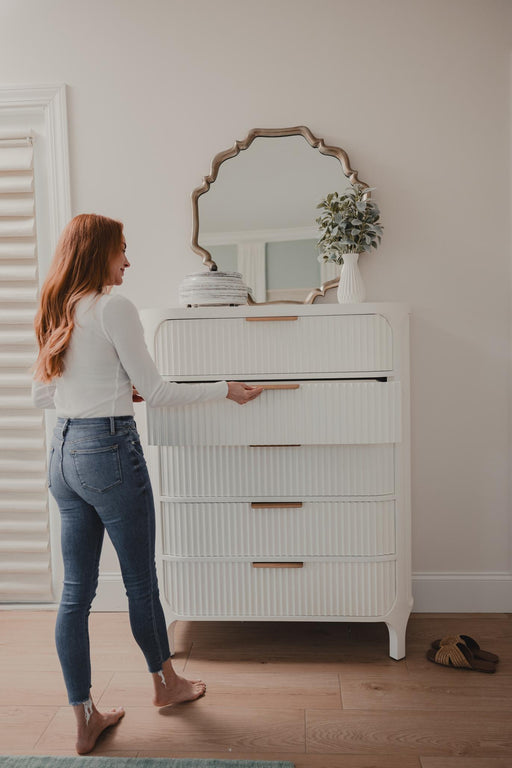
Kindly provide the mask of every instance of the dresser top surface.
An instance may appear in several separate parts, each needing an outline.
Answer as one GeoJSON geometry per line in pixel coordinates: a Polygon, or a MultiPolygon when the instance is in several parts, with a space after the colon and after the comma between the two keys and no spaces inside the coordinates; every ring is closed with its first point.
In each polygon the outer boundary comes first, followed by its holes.
{"type": "Polygon", "coordinates": [[[163,322],[168,319],[205,319],[228,318],[297,316],[303,317],[312,316],[367,315],[381,315],[391,320],[397,321],[410,314],[410,306],[404,303],[365,303],[356,304],[320,304],[316,305],[288,304],[283,303],[258,305],[224,306],[208,306],[187,308],[183,307],[162,307],[148,308],[141,310],[141,319],[150,324],[163,322]]]}

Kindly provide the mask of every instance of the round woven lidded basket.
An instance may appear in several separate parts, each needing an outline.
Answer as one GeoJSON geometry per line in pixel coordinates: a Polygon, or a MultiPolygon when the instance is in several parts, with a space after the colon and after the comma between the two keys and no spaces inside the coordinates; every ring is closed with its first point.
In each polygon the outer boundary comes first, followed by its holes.
{"type": "Polygon", "coordinates": [[[209,306],[238,305],[247,304],[248,289],[243,281],[242,274],[238,272],[203,271],[186,275],[179,288],[179,300],[181,305],[190,306],[209,306]]]}

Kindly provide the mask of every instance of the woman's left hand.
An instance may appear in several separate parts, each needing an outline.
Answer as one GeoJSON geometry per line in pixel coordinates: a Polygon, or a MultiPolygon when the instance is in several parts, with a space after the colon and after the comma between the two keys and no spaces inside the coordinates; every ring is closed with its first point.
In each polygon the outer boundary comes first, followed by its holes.
{"type": "Polygon", "coordinates": [[[144,398],[139,394],[136,388],[132,385],[132,401],[137,403],[140,402],[144,402],[144,398]]]}

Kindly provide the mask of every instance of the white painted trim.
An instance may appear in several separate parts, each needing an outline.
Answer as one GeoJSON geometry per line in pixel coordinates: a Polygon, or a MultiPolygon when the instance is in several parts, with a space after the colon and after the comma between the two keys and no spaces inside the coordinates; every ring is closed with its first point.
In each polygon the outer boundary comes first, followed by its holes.
{"type": "Polygon", "coordinates": [[[97,594],[93,601],[91,610],[94,612],[124,612],[128,611],[128,600],[126,596],[122,577],[119,572],[111,571],[113,572],[102,572],[99,574],[97,594]]]}
{"type": "MultiPolygon", "coordinates": [[[[484,573],[413,573],[414,613],[510,613],[512,609],[512,573],[508,572],[484,573]]],[[[127,611],[126,599],[120,597],[124,589],[120,573],[111,572],[100,575],[98,593],[92,605],[92,611],[127,611]]],[[[25,603],[0,603],[0,610],[56,610],[58,605],[54,603],[31,604],[25,603]]],[[[161,575],[158,580],[163,584],[161,575]]]]}
{"type": "MultiPolygon", "coordinates": [[[[67,119],[66,88],[65,84],[31,84],[27,85],[0,85],[0,116],[5,109],[7,114],[16,116],[22,124],[25,120],[28,132],[37,112],[44,125],[44,141],[38,150],[44,154],[44,165],[47,177],[46,181],[48,221],[42,228],[45,234],[45,248],[39,248],[39,283],[43,281],[62,229],[71,217],[70,176],[67,119]]],[[[57,598],[60,594],[63,571],[60,553],[60,524],[58,510],[53,499],[49,494],[50,539],[53,595],[57,598]]],[[[49,443],[55,417],[54,412],[47,411],[45,420],[46,428],[46,442],[49,443]]],[[[41,224],[38,224],[38,235],[41,224]]]]}
{"type": "MultiPolygon", "coordinates": [[[[64,569],[61,552],[61,532],[60,513],[56,501],[48,491],[49,519],[50,545],[51,559],[52,585],[53,596],[56,602],[60,602],[64,577],[64,569]]],[[[56,414],[55,410],[45,410],[45,419],[46,445],[49,447],[56,421],[56,414]]]]}
{"type": "Polygon", "coordinates": [[[51,610],[58,611],[59,603],[0,603],[0,611],[19,611],[23,610],[30,611],[44,611],[51,610]]]}
{"type": "MultiPolygon", "coordinates": [[[[487,573],[413,573],[414,613],[512,613],[512,573],[507,572],[487,573]]],[[[120,597],[123,593],[122,577],[118,572],[100,574],[97,595],[92,606],[92,611],[127,611],[126,599],[120,597]]],[[[7,610],[17,608],[31,610],[35,607],[27,604],[7,604],[0,607],[7,610]]],[[[41,607],[52,608],[51,603],[41,607]]]]}
{"type": "Polygon", "coordinates": [[[50,250],[53,254],[59,236],[64,226],[71,217],[71,205],[66,93],[66,84],[0,85],[0,110],[7,109],[18,112],[21,119],[25,110],[32,111],[39,108],[45,120],[46,136],[48,142],[47,157],[50,222],[50,250]]]}
{"type": "Polygon", "coordinates": [[[418,613],[426,612],[430,613],[487,612],[503,612],[507,613],[512,611],[512,572],[479,572],[467,573],[461,572],[439,573],[413,573],[414,611],[418,613]]]}
{"type": "Polygon", "coordinates": [[[271,229],[234,231],[201,233],[200,237],[202,246],[227,245],[253,241],[270,242],[279,242],[286,241],[318,239],[319,233],[315,227],[302,227],[298,228],[271,229]]]}
{"type": "MultiPolygon", "coordinates": [[[[99,577],[97,593],[93,601],[91,609],[92,612],[128,612],[128,603],[122,578],[122,575],[118,572],[113,571],[100,573],[99,577]]],[[[0,603],[0,611],[21,610],[33,611],[36,610],[58,610],[59,604],[59,598],[55,602],[35,603],[0,603]]]]}
{"type": "MultiPolygon", "coordinates": [[[[413,577],[414,613],[512,613],[512,572],[484,573],[414,573],[413,577]]],[[[113,572],[100,575],[98,593],[92,605],[92,611],[116,610],[121,611],[126,610],[126,600],[119,597],[124,590],[121,575],[113,572]]]]}
{"type": "Polygon", "coordinates": [[[54,87],[53,95],[47,103],[47,116],[49,155],[49,192],[51,196],[50,212],[51,218],[51,252],[53,253],[63,228],[71,218],[71,204],[67,114],[66,87],[63,85],[54,87]]]}

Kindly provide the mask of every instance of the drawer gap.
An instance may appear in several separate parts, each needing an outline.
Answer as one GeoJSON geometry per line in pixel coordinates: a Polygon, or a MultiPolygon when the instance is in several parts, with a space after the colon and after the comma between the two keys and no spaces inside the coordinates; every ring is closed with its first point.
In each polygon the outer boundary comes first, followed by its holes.
{"type": "Polygon", "coordinates": [[[273,502],[275,501],[269,501],[265,502],[251,502],[251,509],[286,508],[302,508],[304,503],[297,501],[287,502],[283,501],[273,502]]]}
{"type": "Polygon", "coordinates": [[[237,376],[221,376],[217,379],[209,378],[208,379],[191,377],[186,378],[181,376],[177,377],[163,376],[163,378],[169,381],[179,381],[183,383],[209,383],[219,380],[232,381],[244,383],[249,383],[256,386],[258,383],[275,382],[290,382],[310,383],[334,381],[337,382],[346,382],[350,381],[363,382],[385,382],[393,380],[391,376],[346,376],[320,376],[313,372],[310,373],[306,372],[295,378],[269,375],[263,374],[249,374],[243,377],[237,376]],[[305,380],[304,377],[309,375],[315,377],[305,380]]]}

